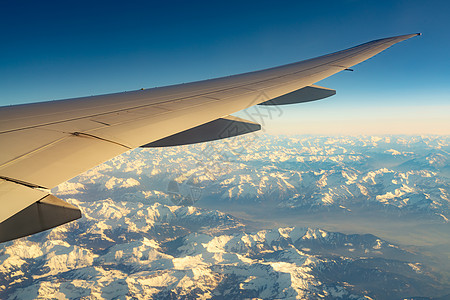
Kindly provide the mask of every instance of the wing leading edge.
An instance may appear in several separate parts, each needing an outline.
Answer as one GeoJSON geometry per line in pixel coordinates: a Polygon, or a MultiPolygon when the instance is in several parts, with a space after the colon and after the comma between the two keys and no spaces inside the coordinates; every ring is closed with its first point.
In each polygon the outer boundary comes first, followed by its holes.
{"type": "MultiPolygon", "coordinates": [[[[0,144],[5,146],[0,151],[0,242],[31,234],[76,219],[80,215],[72,208],[53,202],[51,209],[67,216],[58,218],[46,213],[32,213],[48,206],[48,190],[97,165],[131,149],[144,145],[159,145],[184,144],[212,140],[217,132],[217,124],[226,124],[228,115],[254,105],[277,105],[304,102],[324,98],[334,94],[334,90],[313,86],[316,82],[368,59],[394,44],[418,35],[411,34],[377,40],[331,54],[274,68],[226,77],[160,88],[97,96],[4,107],[0,108],[0,144]],[[63,207],[63,210],[54,210],[54,206],[63,207]],[[200,137],[207,132],[212,136],[200,137]],[[55,221],[47,220],[55,217],[55,221]]],[[[258,125],[239,120],[241,126],[250,126],[249,132],[259,129],[258,125]]]]}

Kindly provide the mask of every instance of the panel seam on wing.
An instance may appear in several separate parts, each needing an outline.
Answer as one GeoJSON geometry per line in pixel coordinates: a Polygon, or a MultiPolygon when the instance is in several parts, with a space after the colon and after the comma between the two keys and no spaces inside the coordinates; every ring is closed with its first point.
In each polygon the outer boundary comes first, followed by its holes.
{"type": "Polygon", "coordinates": [[[20,185],[25,186],[29,188],[42,190],[46,192],[49,192],[49,189],[45,187],[41,186],[31,183],[16,179],[4,176],[0,176],[0,180],[2,180],[14,183],[20,185]]]}
{"type": "Polygon", "coordinates": [[[133,149],[133,148],[121,143],[107,139],[90,134],[81,132],[73,132],[72,135],[78,137],[84,137],[96,139],[107,142],[115,144],[128,149],[129,150],[133,149]]]}
{"type": "Polygon", "coordinates": [[[59,138],[49,143],[39,147],[39,148],[32,150],[31,151],[14,158],[0,165],[0,168],[3,168],[11,164],[27,157],[35,153],[51,146],[67,138],[67,136],[64,137],[60,138],[59,138]]]}

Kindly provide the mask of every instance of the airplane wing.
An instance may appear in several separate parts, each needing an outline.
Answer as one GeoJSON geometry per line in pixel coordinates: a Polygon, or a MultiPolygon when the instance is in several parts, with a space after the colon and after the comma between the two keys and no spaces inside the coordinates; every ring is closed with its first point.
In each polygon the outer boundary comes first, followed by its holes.
{"type": "Polygon", "coordinates": [[[269,69],[220,78],[159,88],[47,102],[0,107],[0,242],[6,241],[42,231],[65,223],[81,217],[80,210],[50,194],[49,190],[61,183],[124,152],[141,146],[158,147],[187,144],[234,136],[261,129],[259,124],[228,115],[254,105],[282,105],[316,100],[333,95],[336,91],[312,84],[366,60],[396,43],[418,35],[410,34],[372,41],[349,49],[303,61],[269,69]]]}

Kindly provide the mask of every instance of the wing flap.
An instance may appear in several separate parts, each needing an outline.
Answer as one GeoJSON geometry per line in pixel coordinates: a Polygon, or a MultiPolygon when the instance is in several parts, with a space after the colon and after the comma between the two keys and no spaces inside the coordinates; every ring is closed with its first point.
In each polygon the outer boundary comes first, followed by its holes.
{"type": "Polygon", "coordinates": [[[49,194],[39,201],[34,203],[0,223],[0,243],[43,231],[63,224],[81,218],[81,211],[76,207],[54,196],[49,194]]]}
{"type": "Polygon", "coordinates": [[[45,192],[39,189],[28,186],[27,185],[14,182],[10,179],[6,180],[4,179],[0,179],[0,222],[2,222],[20,211],[24,208],[41,199],[45,197],[48,193],[45,192]]]}
{"type": "MultiPolygon", "coordinates": [[[[38,146],[37,144],[28,152],[4,164],[0,168],[2,177],[10,178],[19,181],[27,182],[37,186],[44,187],[50,189],[56,186],[63,181],[71,178],[105,161],[107,157],[114,157],[130,149],[125,146],[109,141],[91,136],[82,134],[76,135],[69,133],[58,133],[52,141],[48,141],[43,145],[38,146]]],[[[52,133],[44,131],[44,135],[52,133]]],[[[20,132],[16,133],[20,136],[20,132]]]]}
{"type": "Polygon", "coordinates": [[[32,188],[28,186],[10,181],[11,180],[0,179],[0,222],[2,222],[31,204],[45,197],[48,193],[38,189],[32,188]]]}
{"type": "Polygon", "coordinates": [[[336,94],[335,90],[314,85],[311,85],[290,93],[281,96],[259,104],[260,105],[280,105],[295,104],[304,102],[308,102],[323,99],[332,96],[336,94]]]}
{"type": "Polygon", "coordinates": [[[140,147],[163,147],[184,145],[204,142],[223,139],[226,138],[233,137],[257,131],[261,129],[261,125],[247,120],[232,116],[227,116],[184,131],[168,137],[147,144],[140,147]]]}

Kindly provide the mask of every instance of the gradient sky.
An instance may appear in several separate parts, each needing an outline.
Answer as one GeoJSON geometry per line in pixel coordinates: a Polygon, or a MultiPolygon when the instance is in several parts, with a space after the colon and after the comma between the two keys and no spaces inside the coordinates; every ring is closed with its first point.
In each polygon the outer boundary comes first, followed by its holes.
{"type": "Polygon", "coordinates": [[[423,35],[398,44],[373,58],[355,67],[355,72],[341,72],[317,84],[338,90],[337,95],[321,101],[282,107],[282,115],[267,122],[266,131],[272,133],[367,134],[393,133],[398,134],[450,134],[450,1],[407,1],[335,0],[329,1],[228,1],[217,3],[210,1],[65,1],[2,1],[0,9],[0,105],[8,105],[108,93],[187,82],[251,71],[293,62],[337,51],[371,40],[395,35],[422,32],[423,35]]]}

